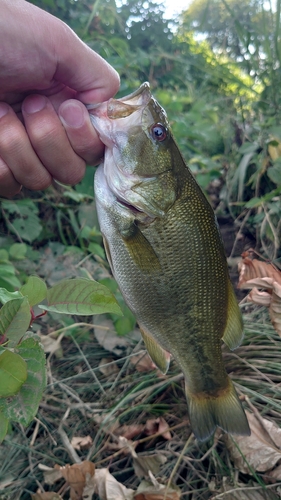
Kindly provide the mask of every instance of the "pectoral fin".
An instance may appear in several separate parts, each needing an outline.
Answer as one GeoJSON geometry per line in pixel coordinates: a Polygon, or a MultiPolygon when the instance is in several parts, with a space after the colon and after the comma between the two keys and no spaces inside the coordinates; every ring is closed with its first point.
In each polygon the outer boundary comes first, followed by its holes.
{"type": "Polygon", "coordinates": [[[142,271],[146,273],[152,273],[156,271],[161,271],[161,266],[158,257],[155,252],[153,248],[149,242],[143,234],[137,225],[133,224],[128,230],[121,232],[121,236],[132,259],[137,267],[142,271]]]}
{"type": "Polygon", "coordinates": [[[103,242],[106,255],[107,259],[113,274],[114,274],[113,265],[113,264],[110,251],[109,245],[107,240],[104,235],[103,238],[103,242]]]}
{"type": "Polygon", "coordinates": [[[231,283],[229,280],[228,289],[228,313],[226,327],[222,338],[225,343],[229,348],[229,349],[233,350],[241,344],[243,337],[243,323],[241,314],[234,291],[231,283]]]}
{"type": "Polygon", "coordinates": [[[163,349],[148,332],[144,330],[144,328],[140,326],[141,333],[147,350],[152,360],[162,373],[165,374],[169,368],[170,360],[170,353],[163,349]]]}

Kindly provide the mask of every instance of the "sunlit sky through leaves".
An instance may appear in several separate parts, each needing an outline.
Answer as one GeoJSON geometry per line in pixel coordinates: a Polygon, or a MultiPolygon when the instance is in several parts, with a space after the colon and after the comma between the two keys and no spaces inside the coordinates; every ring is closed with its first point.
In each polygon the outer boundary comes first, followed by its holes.
{"type": "MultiPolygon", "coordinates": [[[[165,17],[169,19],[174,17],[181,13],[183,10],[187,9],[190,4],[192,0],[154,0],[155,3],[161,4],[164,6],[166,13],[165,12],[165,17]]],[[[122,4],[126,0],[116,0],[116,2],[117,6],[122,4]]]]}
{"type": "Polygon", "coordinates": [[[190,0],[170,0],[158,1],[156,0],[156,3],[163,4],[165,8],[166,12],[166,13],[165,17],[170,18],[174,17],[174,16],[179,14],[184,10],[186,10],[191,2],[190,0]]]}

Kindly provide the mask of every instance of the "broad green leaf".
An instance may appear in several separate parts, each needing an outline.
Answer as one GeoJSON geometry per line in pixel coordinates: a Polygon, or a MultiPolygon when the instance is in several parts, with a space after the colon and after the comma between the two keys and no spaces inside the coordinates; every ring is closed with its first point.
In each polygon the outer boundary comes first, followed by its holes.
{"type": "Polygon", "coordinates": [[[258,144],[256,143],[245,142],[239,149],[239,153],[240,153],[244,155],[255,152],[257,150],[258,146],[258,144]]]}
{"type": "Polygon", "coordinates": [[[9,263],[0,263],[0,287],[6,288],[10,291],[14,291],[15,288],[19,288],[21,285],[20,281],[18,279],[15,274],[16,272],[14,266],[13,266],[9,263]]]}
{"type": "Polygon", "coordinates": [[[9,347],[14,346],[26,332],[30,323],[31,317],[30,308],[28,300],[26,297],[23,297],[7,301],[0,310],[0,334],[5,335],[10,340],[9,347]]]}
{"type": "Polygon", "coordinates": [[[120,318],[119,318],[114,322],[114,326],[116,331],[118,335],[122,336],[126,335],[133,330],[133,329],[135,325],[135,321],[133,321],[132,323],[131,318],[124,316],[120,318]]]}
{"type": "Polygon", "coordinates": [[[37,215],[38,209],[35,203],[28,199],[24,199],[22,200],[14,201],[6,200],[2,202],[2,206],[5,212],[9,212],[10,216],[6,218],[6,223],[9,228],[11,232],[15,233],[20,236],[24,240],[30,242],[34,241],[39,235],[42,229],[42,226],[39,218],[37,215]]]}
{"type": "Polygon", "coordinates": [[[8,431],[8,427],[9,421],[3,414],[3,413],[0,412],[0,445],[1,443],[5,437],[8,431]]]}
{"type": "Polygon", "coordinates": [[[100,245],[96,243],[93,242],[89,243],[88,250],[89,252],[95,255],[97,255],[103,259],[106,260],[105,253],[101,245],[100,245]]]}
{"type": "Polygon", "coordinates": [[[17,260],[21,260],[25,258],[26,256],[27,249],[27,245],[24,243],[14,243],[10,248],[9,253],[11,258],[17,260]]]}
{"type": "Polygon", "coordinates": [[[9,256],[8,252],[4,249],[0,249],[0,261],[4,261],[7,262],[9,258],[9,256]]]}
{"type": "Polygon", "coordinates": [[[252,199],[248,201],[245,205],[246,208],[252,208],[260,206],[262,204],[263,200],[262,198],[254,197],[252,199]]]}
{"type": "Polygon", "coordinates": [[[8,400],[4,399],[0,399],[0,416],[2,412],[7,419],[16,421],[26,426],[33,419],[37,412],[39,404],[41,400],[43,391],[46,386],[46,377],[45,354],[38,340],[33,337],[25,340],[16,348],[16,352],[26,361],[27,367],[27,378],[25,382],[21,387],[19,392],[12,398],[8,400]]]}
{"type": "Polygon", "coordinates": [[[82,278],[78,279],[70,279],[64,280],[47,291],[47,306],[40,305],[39,307],[46,310],[66,314],[91,315],[93,314],[112,313],[121,315],[123,314],[115,298],[109,290],[108,288],[95,281],[87,279],[82,278]]]}
{"type": "Polygon", "coordinates": [[[5,350],[0,356],[0,398],[12,396],[19,392],[21,387],[27,378],[27,365],[20,355],[15,353],[8,350],[5,350]]]}
{"type": "Polygon", "coordinates": [[[46,298],[47,294],[47,287],[44,281],[38,277],[36,276],[30,276],[27,281],[27,283],[20,288],[20,291],[22,295],[27,297],[30,305],[32,307],[37,304],[41,302],[46,298]]]}
{"type": "Polygon", "coordinates": [[[18,298],[22,298],[23,296],[19,291],[13,292],[11,292],[7,290],[4,288],[0,288],[0,301],[3,305],[4,304],[9,301],[18,298]]]}
{"type": "Polygon", "coordinates": [[[281,165],[280,161],[278,162],[276,162],[273,166],[268,168],[267,173],[268,177],[276,184],[280,186],[281,184],[281,165]]]}

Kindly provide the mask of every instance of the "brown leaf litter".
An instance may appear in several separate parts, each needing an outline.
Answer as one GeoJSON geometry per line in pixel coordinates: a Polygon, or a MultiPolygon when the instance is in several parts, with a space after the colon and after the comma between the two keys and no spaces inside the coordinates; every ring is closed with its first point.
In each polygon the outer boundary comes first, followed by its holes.
{"type": "Polygon", "coordinates": [[[242,260],[238,265],[239,274],[240,272],[238,287],[242,289],[249,288],[253,290],[247,295],[247,300],[258,305],[268,307],[270,316],[273,326],[281,338],[281,271],[275,267],[272,263],[264,262],[253,258],[253,251],[250,250],[242,254],[242,260]]]}

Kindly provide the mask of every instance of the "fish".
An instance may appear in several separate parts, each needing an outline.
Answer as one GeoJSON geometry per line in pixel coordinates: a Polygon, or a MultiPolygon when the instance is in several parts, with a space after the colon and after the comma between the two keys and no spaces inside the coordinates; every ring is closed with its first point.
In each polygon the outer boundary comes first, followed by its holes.
{"type": "Polygon", "coordinates": [[[104,159],[95,172],[94,187],[98,218],[108,261],[113,275],[128,306],[135,315],[148,353],[161,372],[167,373],[171,355],[184,374],[189,420],[195,437],[200,441],[208,440],[218,427],[231,434],[250,435],[250,430],[246,416],[231,379],[228,375],[222,357],[222,340],[231,350],[239,346],[243,337],[243,322],[233,287],[230,280],[224,248],[217,221],[213,210],[186,163],[175,141],[165,111],[152,95],[149,84],[145,82],[134,92],[127,96],[88,106],[92,123],[105,147],[104,159]]]}

